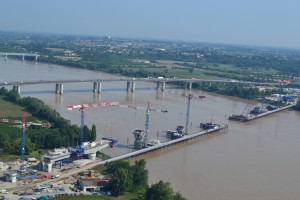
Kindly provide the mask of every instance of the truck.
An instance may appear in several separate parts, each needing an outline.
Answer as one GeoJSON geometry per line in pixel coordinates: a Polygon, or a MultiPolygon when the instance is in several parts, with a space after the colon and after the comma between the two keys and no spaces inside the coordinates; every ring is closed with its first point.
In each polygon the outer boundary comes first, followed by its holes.
{"type": "Polygon", "coordinates": [[[157,79],[164,79],[164,77],[157,77],[157,79]]]}

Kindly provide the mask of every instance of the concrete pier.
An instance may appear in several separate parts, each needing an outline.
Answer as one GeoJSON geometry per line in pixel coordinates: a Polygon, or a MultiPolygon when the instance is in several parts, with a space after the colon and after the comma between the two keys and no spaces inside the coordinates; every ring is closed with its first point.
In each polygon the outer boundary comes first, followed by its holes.
{"type": "Polygon", "coordinates": [[[161,89],[161,91],[165,91],[165,82],[160,83],[162,84],[161,89]]]}
{"type": "Polygon", "coordinates": [[[63,84],[60,84],[60,94],[63,94],[63,84]]]}
{"type": "Polygon", "coordinates": [[[20,93],[20,86],[13,86],[13,90],[17,92],[19,95],[20,93]]]}
{"type": "Polygon", "coordinates": [[[130,91],[131,82],[129,81],[127,81],[127,91],[130,91]]]}
{"type": "Polygon", "coordinates": [[[93,93],[96,93],[97,91],[97,82],[93,82],[93,93]]]}
{"type": "Polygon", "coordinates": [[[55,93],[58,94],[63,94],[63,84],[61,83],[56,83],[55,89],[55,93]]]}
{"type": "Polygon", "coordinates": [[[189,83],[189,90],[193,89],[192,88],[192,84],[194,83],[190,82],[189,83]]]}
{"type": "Polygon", "coordinates": [[[160,86],[160,82],[157,82],[157,86],[156,89],[159,90],[160,86]]]}
{"type": "Polygon", "coordinates": [[[131,84],[131,92],[134,92],[135,90],[135,84],[134,80],[131,84]]]}
{"type": "Polygon", "coordinates": [[[101,93],[102,89],[102,82],[97,82],[97,92],[100,93],[101,93]]]}

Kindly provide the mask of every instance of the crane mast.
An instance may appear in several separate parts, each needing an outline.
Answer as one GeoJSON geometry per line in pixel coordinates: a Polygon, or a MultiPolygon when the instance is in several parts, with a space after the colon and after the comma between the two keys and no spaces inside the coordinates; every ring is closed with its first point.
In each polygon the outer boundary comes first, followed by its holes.
{"type": "Polygon", "coordinates": [[[96,107],[111,106],[115,106],[119,105],[119,102],[96,102],[98,103],[83,104],[77,105],[71,106],[73,105],[68,105],[67,108],[69,110],[73,110],[75,108],[79,108],[79,109],[81,112],[81,119],[80,136],[80,146],[82,146],[84,142],[84,133],[85,115],[85,109],[91,107],[96,107]]]}
{"type": "Polygon", "coordinates": [[[82,105],[81,110],[81,121],[80,136],[80,145],[82,146],[84,142],[84,123],[85,113],[85,109],[84,105],[82,105]]]}
{"type": "Polygon", "coordinates": [[[150,109],[149,111],[150,107],[150,105],[149,101],[147,105],[146,116],[145,129],[146,133],[145,138],[145,146],[147,146],[148,142],[149,127],[150,119],[150,115],[149,117],[150,113],[150,109]]]}
{"type": "Polygon", "coordinates": [[[188,96],[187,106],[186,119],[186,123],[185,134],[188,134],[188,128],[189,122],[190,108],[190,102],[193,96],[194,95],[190,94],[188,96]]]}
{"type": "Polygon", "coordinates": [[[26,116],[27,115],[23,114],[22,119],[22,125],[21,140],[21,161],[20,170],[24,170],[24,162],[25,146],[25,139],[26,123],[26,116]]]}

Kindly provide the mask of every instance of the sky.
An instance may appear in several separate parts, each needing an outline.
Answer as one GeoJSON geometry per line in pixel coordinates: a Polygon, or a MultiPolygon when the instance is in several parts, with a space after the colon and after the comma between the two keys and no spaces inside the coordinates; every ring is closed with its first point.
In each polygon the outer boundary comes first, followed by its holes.
{"type": "Polygon", "coordinates": [[[266,46],[300,48],[300,0],[25,0],[4,0],[0,2],[0,31],[7,31],[47,33],[86,35],[139,38],[201,42],[266,46]]]}

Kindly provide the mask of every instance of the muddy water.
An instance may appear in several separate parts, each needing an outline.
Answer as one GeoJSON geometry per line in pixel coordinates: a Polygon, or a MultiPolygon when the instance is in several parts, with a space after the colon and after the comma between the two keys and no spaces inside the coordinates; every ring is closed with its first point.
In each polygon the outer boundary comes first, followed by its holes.
{"type": "MultiPolygon", "coordinates": [[[[229,130],[225,133],[203,138],[195,142],[175,147],[168,151],[155,154],[147,158],[147,167],[150,173],[149,183],[154,183],[162,179],[170,182],[175,191],[179,191],[189,199],[202,200],[266,200],[299,199],[300,193],[300,177],[299,173],[300,161],[299,145],[300,141],[300,113],[292,111],[286,111],[255,121],[246,124],[227,121],[228,115],[242,113],[249,101],[209,94],[199,91],[193,91],[195,98],[191,100],[191,108],[190,119],[191,125],[190,132],[198,131],[200,122],[228,123],[229,130]],[[203,94],[207,97],[201,100],[196,97],[203,94]]],[[[66,106],[101,101],[119,101],[125,104],[132,104],[145,107],[149,100],[153,108],[167,109],[169,113],[150,112],[150,138],[158,138],[164,141],[163,130],[173,129],[178,125],[184,125],[187,99],[179,94],[185,92],[180,89],[169,88],[164,92],[154,90],[156,85],[149,83],[136,83],[136,93],[126,92],[126,82],[115,82],[113,83],[102,83],[102,91],[101,95],[92,93],[92,83],[82,83],[64,84],[64,95],[54,94],[55,84],[30,85],[21,87],[21,95],[40,98],[52,107],[58,110],[64,118],[70,119],[72,123],[80,124],[80,111],[67,111],[66,106]]],[[[120,143],[119,148],[107,149],[104,151],[111,155],[118,155],[129,151],[128,144],[132,144],[134,140],[131,131],[135,128],[144,128],[146,111],[111,107],[104,107],[100,108],[91,108],[86,110],[86,125],[90,126],[96,123],[98,138],[109,137],[119,139],[120,143]]],[[[116,77],[109,74],[40,63],[22,62],[12,60],[4,61],[1,57],[0,64],[0,81],[51,80],[81,78],[105,78],[116,77]]],[[[252,107],[257,103],[249,102],[252,107]]]]}

